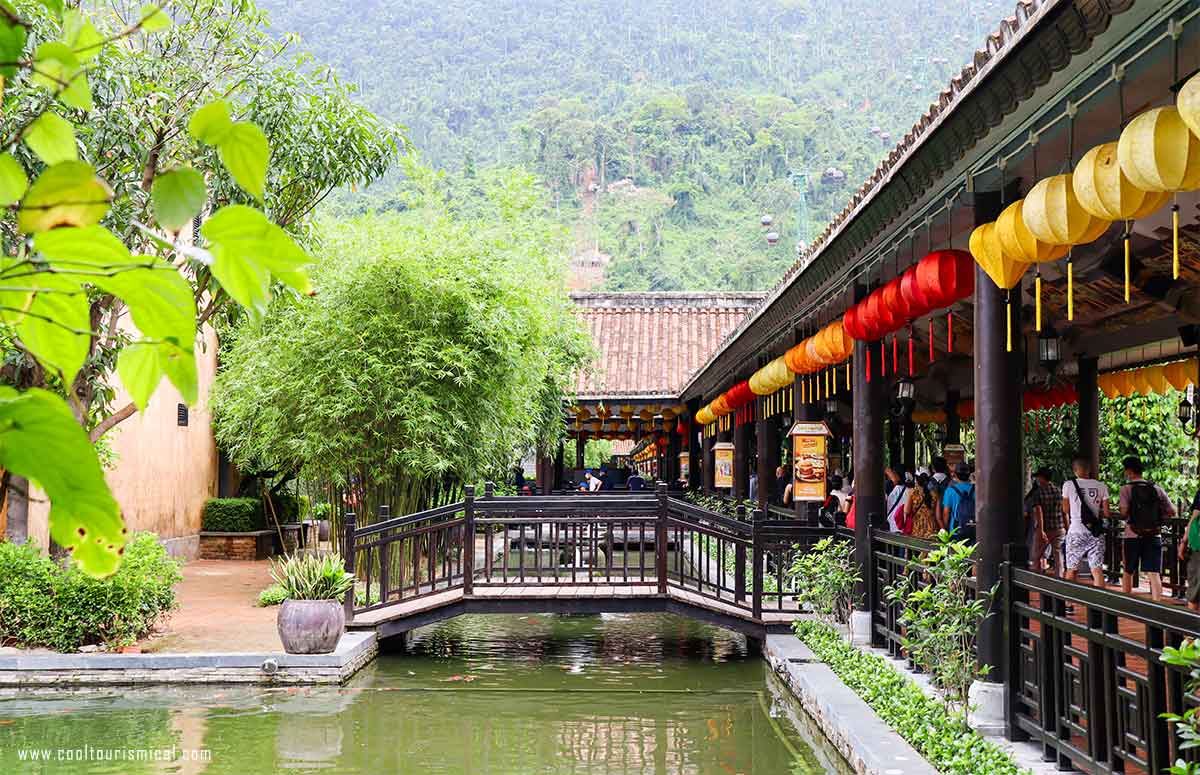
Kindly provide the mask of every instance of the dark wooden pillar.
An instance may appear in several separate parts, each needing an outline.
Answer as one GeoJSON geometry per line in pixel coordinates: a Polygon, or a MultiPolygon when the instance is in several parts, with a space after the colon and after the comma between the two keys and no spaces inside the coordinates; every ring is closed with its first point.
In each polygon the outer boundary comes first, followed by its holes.
{"type": "MultiPolygon", "coordinates": [[[[737,499],[748,499],[749,458],[750,434],[751,424],[746,422],[738,422],[735,418],[733,435],[734,451],[734,485],[731,495],[737,499]]],[[[736,413],[730,417],[736,418],[736,413]]]]}
{"type": "Polygon", "coordinates": [[[676,487],[679,477],[679,453],[681,447],[678,420],[676,425],[667,435],[668,440],[665,465],[666,474],[663,478],[670,488],[676,487]]]}
{"type": "Polygon", "coordinates": [[[885,380],[877,373],[882,351],[879,343],[856,343],[853,359],[852,380],[853,425],[852,430],[852,450],[854,466],[855,555],[861,582],[856,592],[859,611],[870,611],[874,603],[870,556],[870,531],[873,520],[882,521],[885,503],[884,484],[884,418],[888,408],[885,380]],[[870,356],[873,372],[871,381],[867,380],[868,351],[870,356]]]}
{"type": "Polygon", "coordinates": [[[779,448],[778,427],[774,419],[765,417],[761,412],[756,421],[756,445],[758,488],[757,499],[758,508],[765,513],[775,485],[775,470],[778,465],[779,448]]]}
{"type": "MultiPolygon", "coordinates": [[[[711,432],[703,438],[703,490],[710,495],[715,493],[715,461],[714,446],[717,440],[717,434],[711,432]]],[[[709,429],[713,428],[710,424],[709,429]]]]}
{"type": "Polygon", "coordinates": [[[1090,467],[1090,476],[1099,476],[1100,453],[1099,418],[1100,406],[1098,382],[1098,359],[1093,357],[1079,359],[1079,366],[1076,386],[1079,397],[1077,429],[1078,437],[1078,453],[1088,459],[1090,467]]]}
{"type": "Polygon", "coordinates": [[[699,399],[694,399],[688,403],[688,430],[685,443],[688,454],[689,471],[687,481],[687,487],[694,490],[702,487],[702,446],[698,439],[703,429],[696,423],[694,418],[701,407],[699,399]]]}
{"type": "Polygon", "coordinates": [[[961,420],[957,412],[961,392],[955,388],[947,390],[945,406],[946,418],[946,444],[961,444],[961,420]]]}
{"type": "Polygon", "coordinates": [[[575,463],[576,473],[584,468],[585,462],[585,451],[587,439],[587,431],[581,430],[577,433],[576,444],[576,452],[575,463]]]}
{"type": "MultiPolygon", "coordinates": [[[[1012,331],[1012,351],[1007,350],[1006,292],[997,287],[981,267],[976,266],[974,317],[974,373],[976,456],[977,581],[980,589],[989,589],[1000,580],[1000,566],[1005,557],[1005,546],[1011,544],[1010,556],[1018,560],[1023,538],[1022,388],[1024,369],[1020,284],[1011,291],[1012,331]]],[[[986,682],[1006,683],[1006,666],[1003,616],[997,611],[984,619],[979,628],[978,647],[979,663],[992,666],[986,682]]],[[[1000,211],[1002,199],[999,193],[977,194],[975,209],[976,223],[992,221],[1000,211]]]]}
{"type": "Polygon", "coordinates": [[[564,474],[565,442],[561,439],[558,443],[554,460],[554,489],[561,490],[564,484],[564,474]]]}
{"type": "Polygon", "coordinates": [[[907,470],[915,475],[916,463],[916,429],[910,413],[906,415],[899,423],[903,438],[901,459],[907,470]]]}

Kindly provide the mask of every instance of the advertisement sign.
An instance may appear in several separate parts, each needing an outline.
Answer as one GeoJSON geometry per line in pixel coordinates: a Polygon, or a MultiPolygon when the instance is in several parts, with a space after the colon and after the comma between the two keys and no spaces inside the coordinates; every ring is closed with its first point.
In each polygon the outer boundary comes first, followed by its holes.
{"type": "Polygon", "coordinates": [[[678,455],[679,465],[679,480],[684,481],[688,480],[689,474],[689,456],[687,452],[682,452],[678,455]]]}
{"type": "Polygon", "coordinates": [[[713,446],[715,463],[714,476],[714,488],[732,489],[733,485],[734,453],[734,444],[726,442],[720,442],[713,446]]]}
{"type": "Polygon", "coordinates": [[[790,432],[793,448],[793,500],[805,502],[823,502],[826,497],[826,476],[828,468],[828,439],[831,433],[824,422],[797,422],[790,432]]]}

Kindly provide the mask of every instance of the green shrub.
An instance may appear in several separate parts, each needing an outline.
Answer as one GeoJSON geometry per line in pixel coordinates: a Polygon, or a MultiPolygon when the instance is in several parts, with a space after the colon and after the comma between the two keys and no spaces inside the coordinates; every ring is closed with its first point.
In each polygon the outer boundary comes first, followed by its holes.
{"type": "Polygon", "coordinates": [[[291,556],[278,563],[272,561],[272,578],[282,588],[286,598],[294,600],[324,600],[339,599],[354,586],[354,577],[345,571],[341,555],[331,554],[320,556],[307,554],[291,556]]]}
{"type": "Polygon", "coordinates": [[[84,645],[104,643],[112,647],[127,645],[148,633],[161,617],[175,607],[174,584],[180,580],[179,562],[169,556],[152,533],[136,533],[126,544],[121,565],[113,575],[100,579],[91,577],[39,554],[35,548],[27,544],[0,543],[0,643],[13,646],[50,648],[59,651],[73,651],[84,645]]]}
{"type": "MultiPolygon", "coordinates": [[[[270,496],[274,509],[274,513],[280,524],[299,523],[301,515],[301,506],[300,501],[296,496],[289,493],[279,493],[270,496]]],[[[268,513],[267,521],[270,522],[268,513]]]]}
{"type": "Polygon", "coordinates": [[[260,607],[267,607],[279,605],[287,598],[286,590],[283,586],[277,583],[272,583],[261,591],[256,604],[260,607]]]}
{"type": "Polygon", "coordinates": [[[906,740],[940,772],[946,775],[1016,775],[1023,772],[1004,751],[972,730],[964,729],[956,715],[947,712],[943,705],[927,696],[913,681],[902,674],[881,656],[861,651],[847,642],[836,629],[826,624],[811,620],[800,620],[793,625],[797,636],[890,726],[906,740]]]}
{"type": "Polygon", "coordinates": [[[797,554],[789,571],[789,577],[794,580],[797,600],[803,604],[807,604],[818,617],[829,623],[848,623],[855,603],[854,589],[861,579],[852,556],[853,547],[851,542],[830,537],[821,540],[807,552],[797,554]]]}
{"type": "Polygon", "coordinates": [[[206,501],[202,518],[202,530],[214,532],[249,532],[264,529],[266,523],[262,501],[256,498],[216,498],[206,501]]]}
{"type": "MultiPolygon", "coordinates": [[[[1188,669],[1188,676],[1185,682],[1185,689],[1190,695],[1200,691],[1200,640],[1193,639],[1183,641],[1178,648],[1165,647],[1161,659],[1163,663],[1188,669]]],[[[1180,741],[1179,748],[1181,752],[1200,749],[1200,708],[1191,707],[1181,714],[1173,713],[1165,713],[1161,716],[1172,725],[1180,741]]],[[[1190,762],[1181,757],[1166,771],[1170,775],[1200,775],[1200,763],[1194,761],[1190,762]]]]}

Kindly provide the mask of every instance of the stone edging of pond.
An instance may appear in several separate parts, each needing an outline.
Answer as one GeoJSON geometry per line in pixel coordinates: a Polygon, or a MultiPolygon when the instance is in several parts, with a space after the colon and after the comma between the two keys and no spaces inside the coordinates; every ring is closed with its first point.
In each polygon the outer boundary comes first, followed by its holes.
{"type": "Polygon", "coordinates": [[[344,633],[335,652],[322,655],[296,655],[279,652],[204,653],[72,654],[32,654],[0,655],[0,688],[55,688],[122,685],[178,684],[254,684],[275,685],[342,684],[377,655],[378,645],[374,631],[350,631],[344,633]]]}
{"type": "Polygon", "coordinates": [[[906,741],[875,714],[873,710],[803,643],[793,635],[767,635],[763,649],[764,656],[815,723],[858,775],[937,775],[937,771],[906,741]]]}

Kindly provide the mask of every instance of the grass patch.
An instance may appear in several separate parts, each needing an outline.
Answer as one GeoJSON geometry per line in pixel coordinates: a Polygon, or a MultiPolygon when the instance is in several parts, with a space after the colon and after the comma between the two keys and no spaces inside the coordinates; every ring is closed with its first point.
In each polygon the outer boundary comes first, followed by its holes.
{"type": "Polygon", "coordinates": [[[1003,749],[962,725],[960,717],[948,713],[942,704],[926,696],[919,686],[878,655],[863,652],[846,642],[838,630],[821,622],[802,620],[794,624],[796,635],[885,721],[936,768],[947,775],[1017,775],[1028,771],[1021,769],[1003,749]]]}

